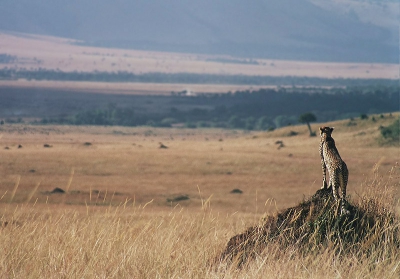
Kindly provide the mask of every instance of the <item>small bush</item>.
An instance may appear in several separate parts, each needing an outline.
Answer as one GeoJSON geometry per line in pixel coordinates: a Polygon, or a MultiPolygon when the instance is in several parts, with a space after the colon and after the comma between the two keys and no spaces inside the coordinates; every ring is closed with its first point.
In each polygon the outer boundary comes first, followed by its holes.
{"type": "Polygon", "coordinates": [[[357,126],[357,123],[352,120],[351,120],[345,125],[349,127],[353,126],[357,126]]]}
{"type": "Polygon", "coordinates": [[[51,191],[48,193],[53,194],[64,194],[65,192],[64,190],[58,187],[55,188],[51,191]]]}
{"type": "Polygon", "coordinates": [[[380,127],[380,131],[383,138],[389,142],[398,143],[400,142],[400,118],[399,118],[390,125],[386,127],[380,127]]]}
{"type": "Polygon", "coordinates": [[[230,193],[235,194],[242,194],[243,192],[243,191],[237,188],[236,188],[231,191],[230,192],[230,193]]]}
{"type": "Polygon", "coordinates": [[[173,198],[169,198],[168,197],[167,202],[176,202],[188,200],[190,199],[188,195],[181,195],[177,196],[173,198]]]}

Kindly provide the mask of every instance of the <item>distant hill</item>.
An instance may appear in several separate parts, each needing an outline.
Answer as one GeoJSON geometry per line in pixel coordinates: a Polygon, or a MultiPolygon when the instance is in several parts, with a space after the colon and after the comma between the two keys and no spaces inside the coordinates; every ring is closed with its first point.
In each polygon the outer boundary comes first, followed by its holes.
{"type": "Polygon", "coordinates": [[[385,18],[396,18],[396,14],[378,13],[374,17],[373,12],[390,9],[399,4],[392,1],[333,1],[329,2],[321,0],[281,0],[277,1],[257,0],[204,0],[200,1],[186,0],[127,0],[111,1],[101,0],[71,1],[49,0],[15,0],[2,2],[0,9],[0,30],[51,35],[83,40],[85,44],[100,46],[183,52],[218,54],[227,54],[238,56],[279,59],[363,62],[379,62],[394,63],[398,62],[398,35],[396,23],[385,18]]]}

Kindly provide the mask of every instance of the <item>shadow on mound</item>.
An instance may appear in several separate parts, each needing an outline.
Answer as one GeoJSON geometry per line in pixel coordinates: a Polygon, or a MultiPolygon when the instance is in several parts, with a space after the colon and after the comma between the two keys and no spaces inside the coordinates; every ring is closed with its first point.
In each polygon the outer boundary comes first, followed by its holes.
{"type": "Polygon", "coordinates": [[[357,205],[346,204],[350,214],[340,216],[338,203],[334,202],[331,189],[320,189],[313,196],[294,207],[283,210],[275,216],[270,216],[263,220],[260,225],[248,228],[244,233],[235,236],[230,239],[225,249],[219,257],[218,262],[224,261],[240,267],[264,252],[270,243],[278,244],[281,250],[292,247],[301,254],[311,253],[315,254],[328,248],[332,248],[341,253],[354,252],[365,255],[378,252],[392,254],[394,251],[388,251],[387,246],[391,249],[399,249],[400,240],[398,227],[399,223],[391,212],[386,209],[375,199],[364,199],[357,205]]]}

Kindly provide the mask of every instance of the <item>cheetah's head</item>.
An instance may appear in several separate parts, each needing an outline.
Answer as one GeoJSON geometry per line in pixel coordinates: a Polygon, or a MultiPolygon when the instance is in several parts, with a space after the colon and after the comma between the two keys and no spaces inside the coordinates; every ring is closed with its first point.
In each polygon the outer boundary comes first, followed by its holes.
{"type": "Polygon", "coordinates": [[[326,127],[320,127],[320,133],[321,137],[331,137],[331,135],[334,129],[334,127],[328,127],[324,126],[326,127]]]}

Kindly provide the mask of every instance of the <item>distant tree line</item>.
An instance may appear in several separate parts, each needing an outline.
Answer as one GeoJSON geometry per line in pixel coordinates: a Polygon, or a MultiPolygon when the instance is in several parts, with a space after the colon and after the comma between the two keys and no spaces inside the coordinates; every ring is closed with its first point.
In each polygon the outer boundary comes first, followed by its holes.
{"type": "Polygon", "coordinates": [[[133,108],[117,108],[114,104],[110,104],[107,108],[91,110],[83,111],[71,116],[63,116],[52,118],[43,118],[41,121],[42,124],[59,124],[82,125],[98,125],[115,126],[113,125],[122,126],[136,126],[145,125],[148,120],[147,116],[139,115],[135,115],[133,108]]]}
{"type": "Polygon", "coordinates": [[[158,109],[150,111],[145,110],[141,107],[134,107],[134,101],[130,107],[126,104],[120,104],[110,103],[104,107],[87,110],[83,110],[68,116],[42,118],[41,123],[54,123],[80,125],[111,125],[134,126],[144,125],[161,127],[182,126],[190,128],[215,127],[254,130],[272,130],[280,127],[302,123],[308,124],[310,135],[313,135],[309,123],[317,120],[321,122],[354,117],[366,118],[368,114],[374,114],[395,111],[399,111],[399,87],[373,86],[371,87],[363,87],[320,89],[315,88],[299,89],[294,88],[288,89],[263,89],[255,91],[239,91],[234,93],[218,94],[204,94],[190,97],[177,95],[169,96],[156,96],[152,97],[158,109]]]}
{"type": "Polygon", "coordinates": [[[260,64],[257,60],[251,59],[243,59],[225,58],[209,58],[211,59],[206,59],[206,61],[217,62],[223,63],[238,64],[245,64],[256,65],[260,65],[260,64]]]}
{"type": "Polygon", "coordinates": [[[5,64],[14,62],[16,59],[17,61],[17,57],[15,56],[10,55],[6,54],[1,54],[0,52],[0,64],[5,64]]]}
{"type": "Polygon", "coordinates": [[[336,78],[332,79],[328,78],[287,76],[259,76],[237,75],[202,74],[188,73],[150,73],[136,74],[124,71],[112,72],[101,72],[97,71],[91,72],[80,72],[76,71],[70,72],[40,68],[34,70],[5,68],[0,70],[0,79],[4,79],[8,80],[13,79],[42,80],[77,81],[112,82],[133,82],[156,83],[175,83],[198,84],[224,84],[247,85],[261,85],[298,86],[364,86],[379,85],[394,86],[399,84],[396,80],[386,79],[358,79],[336,78]]]}

